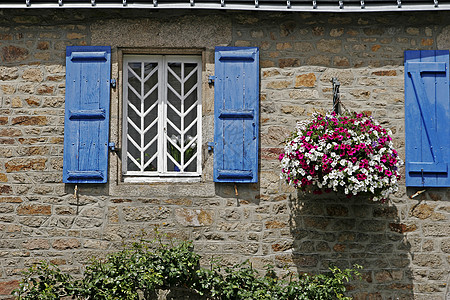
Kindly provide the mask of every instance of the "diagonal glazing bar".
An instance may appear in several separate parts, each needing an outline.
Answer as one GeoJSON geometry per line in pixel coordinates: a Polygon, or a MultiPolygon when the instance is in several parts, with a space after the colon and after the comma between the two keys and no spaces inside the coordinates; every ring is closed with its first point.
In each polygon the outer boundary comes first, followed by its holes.
{"type": "Polygon", "coordinates": [[[148,143],[147,144],[143,149],[142,151],[144,152],[157,140],[158,136],[156,136],[148,143]]]}
{"type": "Polygon", "coordinates": [[[140,168],[141,168],[141,164],[133,157],[132,156],[128,151],[127,153],[127,158],[129,158],[134,164],[140,168]]]}
{"type": "Polygon", "coordinates": [[[128,106],[132,108],[139,117],[142,117],[140,111],[130,102],[128,102],[128,106]]]}
{"type": "Polygon", "coordinates": [[[167,118],[167,123],[175,130],[180,134],[182,134],[182,131],[176,126],[168,119],[167,118]]]}
{"type": "Polygon", "coordinates": [[[158,118],[157,118],[148,126],[147,127],[143,132],[143,134],[146,134],[150,128],[151,129],[158,121],[158,118]]]}
{"type": "Polygon", "coordinates": [[[139,128],[128,116],[127,118],[128,124],[131,124],[134,129],[140,134],[142,134],[142,132],[141,128],[139,128]]]}
{"type": "Polygon", "coordinates": [[[130,135],[127,135],[128,142],[129,140],[137,149],[138,150],[141,152],[142,152],[142,150],[141,146],[138,145],[130,135]]]}
{"type": "Polygon", "coordinates": [[[195,108],[197,108],[198,102],[197,100],[192,106],[191,104],[191,108],[190,106],[183,114],[182,117],[184,117],[191,111],[195,108]]]}
{"type": "Polygon", "coordinates": [[[183,81],[183,83],[185,82],[197,71],[198,67],[197,65],[187,76],[186,75],[183,81]]]}
{"type": "Polygon", "coordinates": [[[168,82],[167,86],[177,97],[181,99],[182,97],[168,82]]]}
{"type": "Polygon", "coordinates": [[[147,76],[146,75],[143,81],[147,81],[154,73],[158,71],[159,68],[158,67],[157,65],[147,76]]]}

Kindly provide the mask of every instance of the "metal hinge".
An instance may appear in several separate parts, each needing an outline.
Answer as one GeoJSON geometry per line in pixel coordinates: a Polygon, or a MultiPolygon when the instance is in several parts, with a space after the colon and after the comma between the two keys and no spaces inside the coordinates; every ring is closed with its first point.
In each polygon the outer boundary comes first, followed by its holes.
{"type": "Polygon", "coordinates": [[[214,148],[215,143],[213,142],[209,142],[207,143],[208,147],[208,151],[212,151],[214,148]]]}
{"type": "Polygon", "coordinates": [[[116,147],[115,143],[113,142],[109,142],[108,146],[110,151],[115,152],[117,150],[116,147]]]}
{"type": "Polygon", "coordinates": [[[209,76],[208,79],[208,84],[214,84],[215,80],[215,76],[209,76]]]}
{"type": "Polygon", "coordinates": [[[111,79],[110,82],[112,88],[116,88],[117,82],[116,84],[116,79],[111,79]]]}

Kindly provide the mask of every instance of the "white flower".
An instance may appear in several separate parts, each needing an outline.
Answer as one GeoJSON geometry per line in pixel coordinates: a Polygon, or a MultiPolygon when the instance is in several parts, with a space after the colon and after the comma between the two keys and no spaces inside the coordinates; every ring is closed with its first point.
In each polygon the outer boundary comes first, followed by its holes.
{"type": "Polygon", "coordinates": [[[179,146],[181,143],[181,138],[180,136],[172,135],[170,138],[173,143],[179,146]]]}

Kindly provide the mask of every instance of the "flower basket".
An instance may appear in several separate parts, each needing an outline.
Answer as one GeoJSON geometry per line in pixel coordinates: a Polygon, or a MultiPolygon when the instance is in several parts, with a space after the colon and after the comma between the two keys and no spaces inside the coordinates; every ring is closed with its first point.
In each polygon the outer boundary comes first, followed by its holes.
{"type": "Polygon", "coordinates": [[[281,177],[290,185],[302,190],[312,188],[315,193],[334,191],[348,196],[357,195],[367,195],[375,201],[385,202],[389,194],[398,190],[398,181],[400,177],[398,170],[403,163],[393,145],[390,130],[382,128],[378,123],[369,116],[363,113],[348,112],[341,115],[315,113],[310,120],[298,122],[296,129],[285,143],[284,152],[280,156],[282,170],[281,177]]]}

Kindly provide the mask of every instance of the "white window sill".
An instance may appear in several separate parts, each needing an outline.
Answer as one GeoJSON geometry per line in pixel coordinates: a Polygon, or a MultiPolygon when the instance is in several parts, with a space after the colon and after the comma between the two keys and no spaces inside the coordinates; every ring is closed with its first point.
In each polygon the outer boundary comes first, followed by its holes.
{"type": "Polygon", "coordinates": [[[135,176],[131,177],[124,177],[124,182],[127,183],[165,183],[163,182],[172,183],[187,183],[200,182],[201,180],[201,176],[196,176],[186,177],[188,176],[180,177],[138,177],[135,176]]]}

